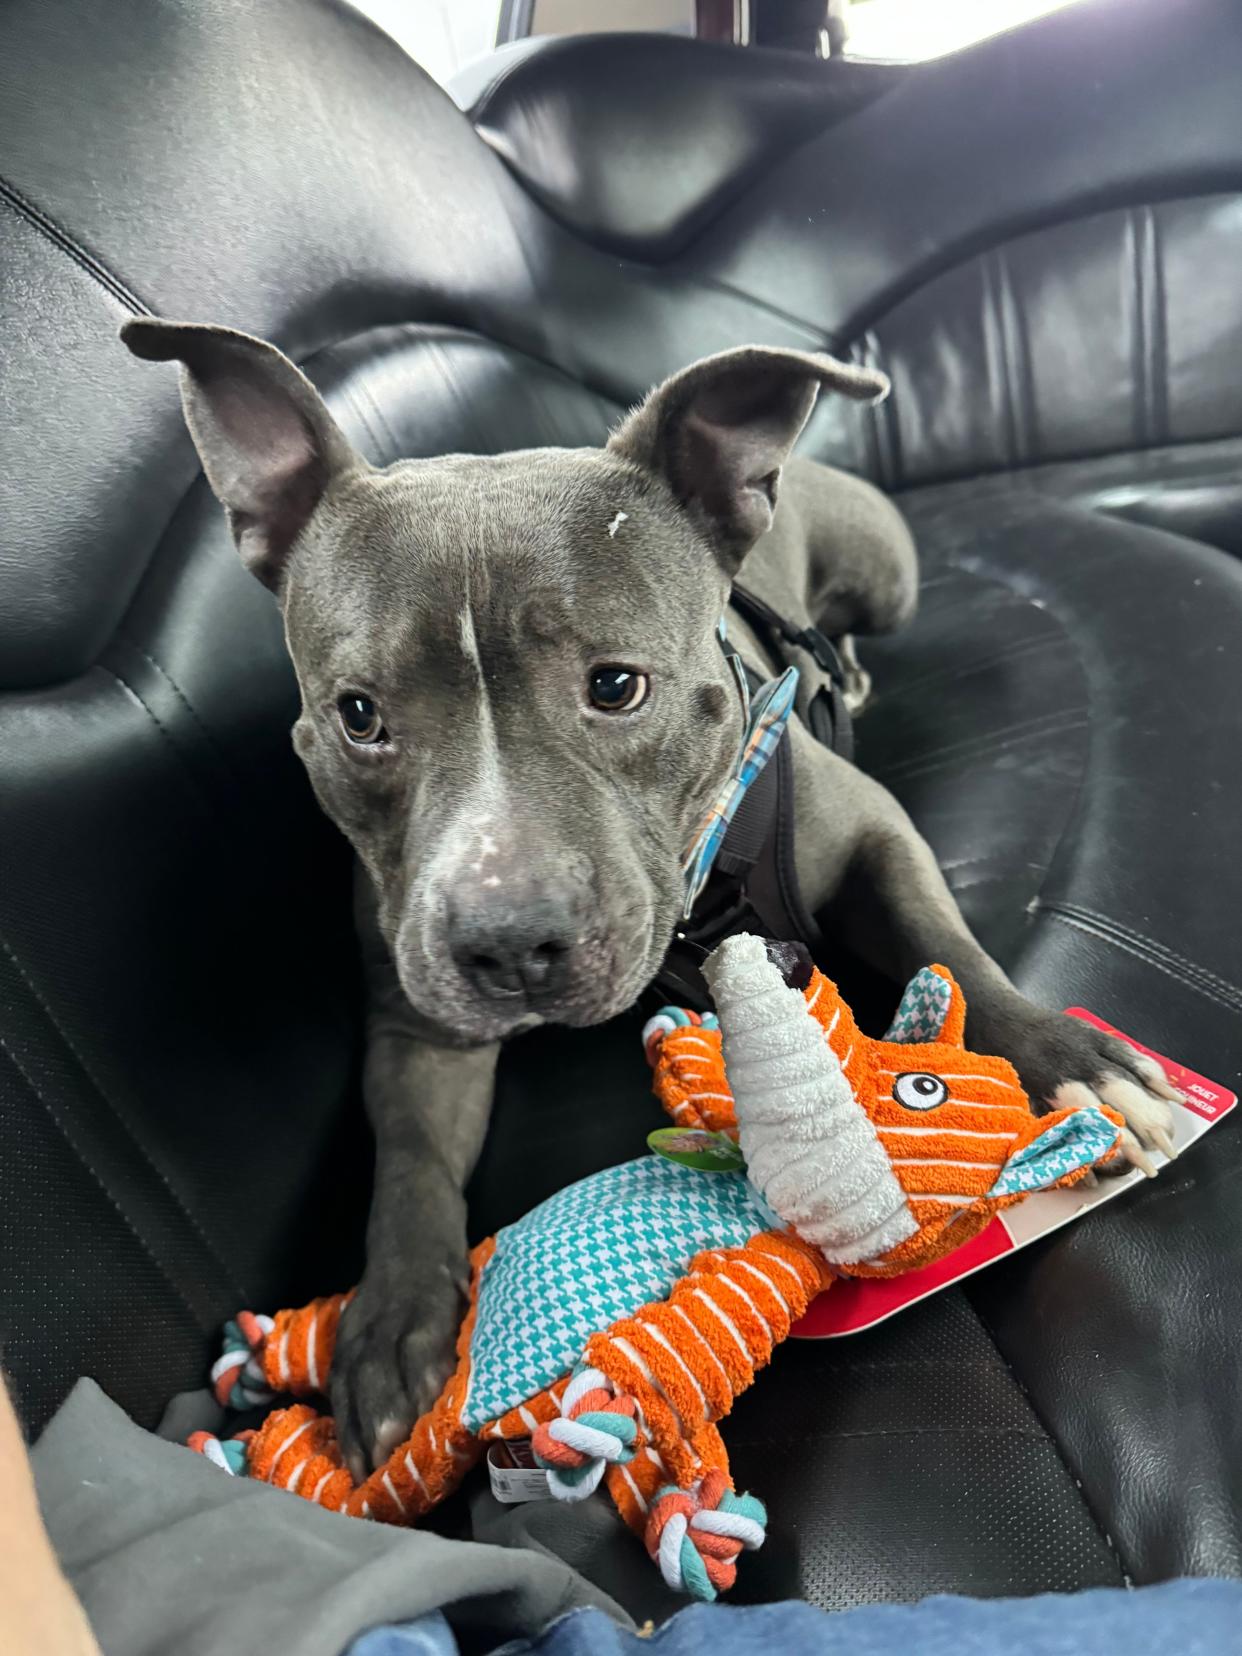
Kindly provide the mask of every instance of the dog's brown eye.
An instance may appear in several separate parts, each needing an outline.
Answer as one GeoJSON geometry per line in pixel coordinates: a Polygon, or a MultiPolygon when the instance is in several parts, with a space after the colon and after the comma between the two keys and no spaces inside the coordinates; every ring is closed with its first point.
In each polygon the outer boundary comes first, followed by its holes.
{"type": "Polygon", "coordinates": [[[338,698],[337,709],[342,725],[349,740],[358,745],[372,745],[385,741],[387,737],[379,710],[371,698],[361,693],[350,692],[338,698]]]}
{"type": "Polygon", "coordinates": [[[628,668],[611,666],[596,669],[590,674],[588,684],[589,698],[593,707],[602,712],[611,713],[628,713],[636,710],[647,697],[649,686],[647,675],[628,668]]]}

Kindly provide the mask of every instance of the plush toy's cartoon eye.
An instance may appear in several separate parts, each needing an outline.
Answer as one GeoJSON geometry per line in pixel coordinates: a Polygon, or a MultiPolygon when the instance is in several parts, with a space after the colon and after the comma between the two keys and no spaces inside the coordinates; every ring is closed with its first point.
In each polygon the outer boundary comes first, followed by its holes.
{"type": "Polygon", "coordinates": [[[905,1108],[917,1110],[930,1110],[942,1104],[948,1095],[948,1085],[939,1077],[928,1073],[906,1072],[894,1079],[893,1096],[905,1108]]]}
{"type": "Polygon", "coordinates": [[[636,710],[646,699],[649,687],[648,675],[624,666],[605,666],[593,670],[589,676],[588,689],[590,704],[598,711],[610,714],[628,713],[636,710]]]}

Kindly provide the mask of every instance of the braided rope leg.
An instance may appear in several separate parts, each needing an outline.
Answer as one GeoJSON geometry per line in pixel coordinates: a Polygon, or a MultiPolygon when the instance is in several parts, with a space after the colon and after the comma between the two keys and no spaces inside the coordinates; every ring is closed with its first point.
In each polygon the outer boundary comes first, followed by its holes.
{"type": "Polygon", "coordinates": [[[186,1441],[186,1446],[206,1459],[230,1476],[246,1476],[248,1472],[248,1447],[254,1436],[253,1432],[241,1433],[230,1439],[222,1439],[207,1430],[199,1430],[191,1434],[186,1441]]]}
{"type": "Polygon", "coordinates": [[[617,1391],[610,1380],[596,1368],[582,1367],[576,1370],[562,1393],[560,1415],[538,1425],[531,1439],[535,1462],[547,1470],[549,1491],[557,1500],[574,1501],[583,1500],[597,1489],[609,1466],[629,1462],[634,1456],[638,1431],[634,1399],[617,1391]]]}
{"type": "Polygon", "coordinates": [[[216,1400],[222,1407],[239,1410],[270,1404],[276,1395],[267,1382],[263,1362],[266,1341],[274,1326],[272,1317],[244,1311],[224,1325],[221,1353],[210,1370],[211,1385],[216,1400]]]}
{"type": "Polygon", "coordinates": [[[708,1250],[697,1256],[665,1301],[652,1302],[588,1340],[583,1361],[606,1376],[615,1393],[633,1398],[645,1434],[662,1458],[674,1481],[686,1488],[699,1472],[690,1445],[703,1423],[718,1420],[729,1412],[736,1397],[747,1389],[826,1277],[823,1261],[811,1248],[786,1235],[764,1234],[741,1248],[708,1250]]]}
{"type": "Polygon", "coordinates": [[[737,1560],[743,1550],[756,1550],[765,1540],[767,1517],[763,1504],[749,1495],[736,1495],[725,1472],[715,1468],[686,1490],[670,1484],[659,1491],[651,1506],[644,1540],[668,1587],[702,1601],[711,1601],[735,1583],[737,1560]]]}
{"type": "Polygon", "coordinates": [[[653,1070],[653,1090],[671,1119],[679,1126],[726,1132],[736,1137],[736,1117],[731,1091],[724,1071],[721,1034],[716,1018],[711,1014],[700,1016],[672,1006],[664,1008],[645,1023],[642,1036],[646,1057],[653,1070]]]}
{"type": "Polygon", "coordinates": [[[323,1393],[333,1355],[341,1314],[352,1295],[335,1295],[316,1299],[302,1309],[281,1311],[274,1317],[243,1311],[225,1325],[221,1353],[211,1368],[211,1385],[217,1401],[223,1407],[239,1410],[270,1404],[279,1396],[310,1397],[323,1393]]]}

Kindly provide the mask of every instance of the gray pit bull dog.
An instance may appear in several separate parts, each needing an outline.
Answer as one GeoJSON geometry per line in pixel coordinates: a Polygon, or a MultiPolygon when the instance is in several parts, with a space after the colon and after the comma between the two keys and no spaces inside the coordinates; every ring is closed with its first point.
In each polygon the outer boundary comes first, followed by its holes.
{"type": "MultiPolygon", "coordinates": [[[[867,484],[789,454],[821,388],[868,400],[888,389],[883,375],[817,355],[747,346],[697,363],[657,387],[603,448],[402,461],[377,471],[353,450],[309,382],[272,345],[223,329],[135,318],[122,331],[129,349],[148,360],[180,360],[185,418],[246,565],[278,595],[303,702],[293,739],[322,805],[358,853],[358,915],[371,992],[365,1091],[378,1145],[366,1273],[343,1322],[331,1393],[338,1426],[355,1474],[383,1458],[437,1391],[451,1362],[465,1269],[464,1187],[486,1131],[499,1042],[542,1021],[591,1025],[630,1005],[658,971],[682,908],[681,855],[735,759],[744,715],[715,631],[736,571],[777,609],[834,636],[896,627],[914,610],[915,552],[899,513],[867,484]]],[[[928,847],[886,790],[794,727],[798,875],[811,911],[829,912],[832,931],[897,982],[934,959],[952,968],[969,999],[972,1045],[1009,1056],[1035,1099],[1056,1107],[1100,1098],[1126,1116],[1133,1160],[1168,1142],[1171,1092],[1158,1069],[1090,1027],[1028,1004],[969,933],[928,847]]],[[[730,629],[743,656],[762,662],[761,643],[739,623],[730,629]]]]}

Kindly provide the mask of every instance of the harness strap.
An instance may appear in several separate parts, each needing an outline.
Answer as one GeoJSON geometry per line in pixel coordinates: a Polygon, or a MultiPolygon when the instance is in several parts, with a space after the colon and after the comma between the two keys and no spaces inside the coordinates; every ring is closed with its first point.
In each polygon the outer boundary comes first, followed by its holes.
{"type": "Polygon", "coordinates": [[[787,733],[775,761],[775,809],[763,850],[749,872],[746,883],[747,896],[762,924],[763,935],[775,941],[802,941],[814,957],[818,955],[824,940],[820,929],[805,903],[797,876],[795,854],[794,758],[792,744],[787,733]]]}
{"type": "MultiPolygon", "coordinates": [[[[693,1007],[706,1008],[712,1004],[700,964],[725,938],[745,929],[779,941],[801,941],[815,957],[822,946],[822,935],[802,897],[796,873],[792,743],[786,727],[770,759],[744,793],[712,862],[711,872],[689,918],[678,928],[656,982],[662,997],[693,1007]]],[[[843,694],[845,671],[835,646],[817,627],[796,628],[750,591],[735,585],[729,602],[766,643],[777,661],[788,661],[791,650],[802,654],[803,660],[794,662],[804,679],[812,679],[805,666],[808,657],[820,681],[801,711],[814,737],[847,761],[853,757],[852,721],[843,694]]],[[[761,681],[749,669],[746,675],[752,693],[761,681]]]]}
{"type": "Polygon", "coordinates": [[[721,874],[744,882],[758,861],[779,809],[779,767],[788,739],[785,733],[772,759],[747,790],[735,814],[715,859],[714,869],[721,874]]]}
{"type": "Polygon", "coordinates": [[[787,730],[767,765],[747,793],[734,818],[714,862],[712,874],[688,921],[679,926],[657,979],[661,995],[691,1007],[706,1008],[712,1004],[700,964],[725,937],[748,930],[775,940],[802,940],[814,955],[823,939],[802,898],[797,879],[794,854],[793,752],[787,730]]]}
{"type": "MultiPolygon", "coordinates": [[[[788,660],[788,649],[782,650],[781,644],[804,653],[818,670],[820,684],[807,698],[804,715],[812,734],[824,745],[848,761],[852,761],[854,752],[852,719],[844,697],[845,669],[834,643],[817,626],[797,627],[751,591],[734,583],[729,603],[768,643],[777,659],[788,660]]],[[[804,671],[804,679],[808,678],[804,662],[796,662],[804,671]]]]}

